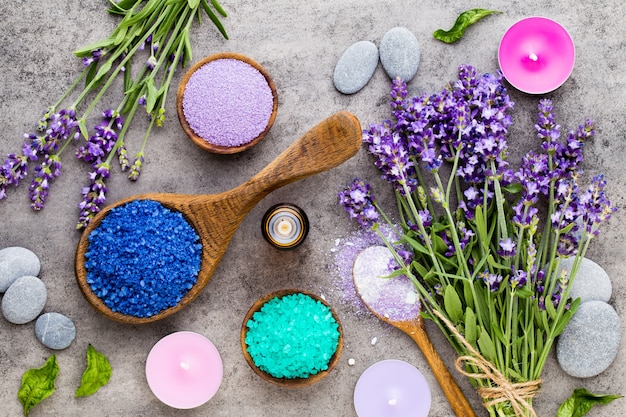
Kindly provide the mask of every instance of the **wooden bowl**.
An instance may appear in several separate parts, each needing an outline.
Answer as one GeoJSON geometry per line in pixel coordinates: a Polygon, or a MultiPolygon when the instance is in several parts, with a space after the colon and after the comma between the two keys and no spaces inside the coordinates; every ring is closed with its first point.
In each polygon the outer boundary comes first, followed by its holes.
{"type": "Polygon", "coordinates": [[[245,359],[254,372],[263,379],[279,386],[290,388],[298,388],[311,385],[326,377],[337,364],[341,355],[343,347],[343,333],[341,324],[337,315],[330,305],[324,300],[318,296],[306,291],[294,289],[282,289],[267,294],[259,298],[251,307],[245,316],[242,325],[240,338],[243,354],[245,359]],[[247,345],[245,341],[248,330],[246,324],[252,318],[253,314],[261,309],[265,303],[276,297],[282,297],[288,295],[298,293],[303,294],[319,301],[330,309],[333,316],[338,325],[339,336],[337,348],[328,363],[328,369],[311,375],[306,378],[277,378],[265,372],[257,367],[252,358],[248,352],[247,345]]]}
{"type": "Polygon", "coordinates": [[[205,150],[213,153],[222,154],[232,154],[244,151],[254,146],[263,139],[274,123],[276,117],[278,105],[278,101],[275,84],[267,71],[258,63],[252,59],[241,54],[229,52],[224,52],[208,56],[194,64],[183,76],[177,90],[176,106],[179,120],[184,131],[187,135],[196,145],[205,150]],[[189,80],[196,70],[210,62],[218,59],[235,59],[243,62],[253,67],[261,73],[267,82],[273,97],[273,108],[267,124],[264,130],[255,138],[239,146],[224,146],[211,143],[197,134],[189,124],[185,116],[183,106],[183,99],[186,87],[189,80]]]}

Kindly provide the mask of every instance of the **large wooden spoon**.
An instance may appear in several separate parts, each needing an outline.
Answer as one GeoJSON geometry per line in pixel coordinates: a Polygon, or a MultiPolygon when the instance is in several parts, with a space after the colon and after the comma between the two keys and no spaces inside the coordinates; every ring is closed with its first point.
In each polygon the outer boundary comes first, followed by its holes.
{"type": "MultiPolygon", "coordinates": [[[[380,293],[391,288],[388,284],[374,290],[367,285],[373,280],[388,280],[378,275],[376,263],[372,258],[376,254],[376,250],[369,249],[381,249],[385,251],[386,247],[370,247],[357,255],[353,272],[353,280],[356,291],[366,306],[376,317],[409,335],[415,342],[422,352],[450,405],[453,410],[458,417],[476,417],[475,413],[470,404],[434,347],[424,327],[424,323],[418,308],[403,308],[403,314],[388,315],[385,307],[381,307],[381,303],[370,298],[370,294],[377,293],[376,298],[386,296],[380,293]],[[360,273],[368,276],[363,279],[356,275],[360,273]],[[415,314],[415,317],[407,317],[408,314],[415,314]],[[360,266],[359,261],[363,262],[360,266]]],[[[387,265],[387,261],[394,258],[381,259],[387,265]]],[[[408,281],[407,286],[413,286],[408,281]]],[[[396,301],[402,302],[404,300],[400,299],[396,301]]],[[[388,311],[392,310],[386,307],[388,311]]]]}
{"type": "Polygon", "coordinates": [[[164,318],[178,311],[195,299],[211,278],[224,254],[233,235],[248,212],[266,195],[278,188],[304,178],[327,170],[341,164],[357,153],[361,145],[362,132],[358,119],[349,112],[338,112],[319,123],[307,132],[278,156],[275,160],[246,182],[231,190],[217,194],[205,195],[197,195],[162,193],[142,194],[121,200],[103,209],[89,224],[82,234],[78,244],[75,259],[75,272],[78,284],[84,296],[95,309],[111,319],[121,322],[135,324],[151,322],[164,318]],[[145,200],[147,199],[156,201],[171,209],[182,213],[190,224],[194,227],[201,239],[202,251],[201,268],[195,284],[178,304],[150,317],[144,318],[123,314],[111,310],[95,295],[87,281],[87,271],[85,265],[85,254],[89,245],[88,236],[96,228],[111,209],[134,200],[145,200]]]}

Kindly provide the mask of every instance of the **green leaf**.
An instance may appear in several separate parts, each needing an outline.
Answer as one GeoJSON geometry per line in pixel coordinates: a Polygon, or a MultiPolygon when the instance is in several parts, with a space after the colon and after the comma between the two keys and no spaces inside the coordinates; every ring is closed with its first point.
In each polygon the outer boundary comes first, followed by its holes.
{"type": "Polygon", "coordinates": [[[91,395],[98,391],[99,388],[107,384],[112,374],[112,369],[109,362],[105,356],[94,349],[90,343],[87,350],[87,366],[81,378],[81,384],[77,389],[75,393],[75,397],[83,397],[91,395]]]}
{"type": "Polygon", "coordinates": [[[474,345],[477,339],[478,328],[476,322],[476,316],[472,309],[466,307],[465,316],[465,334],[464,336],[468,343],[474,345]]]}
{"type": "Polygon", "coordinates": [[[447,285],[444,291],[444,306],[447,313],[451,321],[455,324],[459,322],[463,319],[463,308],[461,300],[455,289],[452,285],[447,285]]]}
{"type": "Polygon", "coordinates": [[[584,388],[578,388],[580,389],[575,389],[571,397],[566,400],[560,407],[557,413],[557,417],[582,417],[596,404],[602,405],[607,404],[623,396],[619,395],[600,395],[591,393],[584,388]]]}
{"type": "Polygon", "coordinates": [[[89,134],[88,129],[86,124],[86,120],[83,118],[82,118],[78,120],[78,124],[81,134],[86,141],[89,138],[89,134]]]}
{"type": "Polygon", "coordinates": [[[495,346],[488,333],[485,329],[481,329],[480,335],[477,342],[480,352],[488,361],[494,362],[496,358],[496,351],[495,346]]]}
{"type": "Polygon", "coordinates": [[[201,0],[201,4],[206,13],[225,39],[229,39],[225,29],[217,16],[210,7],[206,0],[201,0]]]}
{"type": "Polygon", "coordinates": [[[155,106],[157,102],[159,93],[156,87],[152,78],[149,78],[146,84],[146,112],[151,113],[155,106]]]}
{"type": "Polygon", "coordinates": [[[55,390],[54,384],[59,371],[59,367],[56,361],[56,355],[51,355],[47,360],[43,367],[26,371],[22,378],[22,383],[18,393],[18,398],[23,406],[24,416],[28,416],[31,409],[36,405],[51,395],[55,390]]]}
{"type": "Polygon", "coordinates": [[[503,190],[508,192],[509,193],[513,194],[517,194],[521,192],[523,188],[522,184],[518,183],[513,183],[502,187],[503,190]]]}
{"type": "Polygon", "coordinates": [[[217,0],[212,0],[211,2],[214,7],[223,17],[227,17],[227,13],[226,12],[218,2],[217,0]]]}
{"type": "Polygon", "coordinates": [[[500,13],[500,11],[483,9],[478,8],[465,11],[458,16],[452,28],[448,31],[441,29],[436,30],[433,34],[434,38],[446,43],[453,43],[462,38],[467,28],[477,22],[481,19],[491,14],[500,13]]]}
{"type": "Polygon", "coordinates": [[[188,0],[188,4],[189,8],[194,9],[199,6],[200,0],[188,0]]]}
{"type": "Polygon", "coordinates": [[[411,264],[411,268],[417,272],[417,275],[423,278],[426,278],[430,271],[425,268],[422,264],[417,261],[413,260],[411,264]]]}
{"type": "Polygon", "coordinates": [[[78,49],[73,52],[75,56],[81,58],[91,56],[92,51],[99,49],[105,49],[113,44],[113,40],[109,38],[103,39],[78,49]]]}
{"type": "Polygon", "coordinates": [[[430,255],[430,252],[426,247],[416,240],[408,236],[404,236],[404,240],[415,250],[426,255],[430,255]]]}

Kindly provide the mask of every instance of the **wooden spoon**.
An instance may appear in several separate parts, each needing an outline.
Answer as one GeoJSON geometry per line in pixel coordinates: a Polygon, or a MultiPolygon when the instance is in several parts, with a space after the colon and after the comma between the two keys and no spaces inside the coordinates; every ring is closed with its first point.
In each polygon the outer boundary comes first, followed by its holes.
{"type": "MultiPolygon", "coordinates": [[[[376,317],[409,335],[415,342],[422,352],[450,405],[453,410],[458,417],[476,417],[476,416],[470,404],[463,393],[432,344],[424,327],[424,322],[417,309],[414,318],[403,320],[392,319],[372,306],[363,295],[369,292],[364,288],[359,288],[359,281],[362,287],[365,281],[360,281],[353,272],[353,280],[355,287],[357,293],[366,306],[376,317]]],[[[370,270],[367,274],[375,273],[370,270]]],[[[377,277],[373,279],[386,279],[377,277]]],[[[368,253],[364,256],[371,256],[368,253]]]]}
{"type": "Polygon", "coordinates": [[[105,208],[93,218],[82,234],[78,244],[75,259],[75,272],[78,284],[84,296],[95,309],[111,319],[121,322],[133,324],[152,322],[166,317],[178,311],[195,299],[211,278],[227,248],[230,241],[239,225],[250,210],[266,195],[278,188],[304,178],[330,169],[344,162],[357,153],[361,145],[362,132],[358,119],[349,112],[338,112],[316,125],[279,155],[275,160],[246,182],[231,190],[217,194],[197,195],[162,193],[141,194],[121,200],[105,208]],[[168,208],[181,212],[200,236],[202,247],[201,267],[195,284],[177,305],[150,317],[142,318],[113,311],[106,306],[101,299],[96,296],[87,282],[87,271],[85,265],[85,254],[89,245],[88,236],[96,228],[111,209],[134,200],[145,200],[155,200],[168,208]]]}

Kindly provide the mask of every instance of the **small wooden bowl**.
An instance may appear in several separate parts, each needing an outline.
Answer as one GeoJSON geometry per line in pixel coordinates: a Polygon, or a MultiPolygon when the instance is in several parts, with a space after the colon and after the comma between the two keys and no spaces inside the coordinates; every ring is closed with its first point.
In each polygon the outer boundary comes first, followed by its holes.
{"type": "Polygon", "coordinates": [[[279,386],[290,388],[298,388],[312,385],[327,376],[330,372],[337,364],[341,355],[343,347],[343,333],[341,324],[337,315],[329,304],[318,296],[306,291],[294,289],[282,289],[267,294],[258,299],[252,306],[247,313],[244,318],[241,330],[240,340],[243,353],[245,359],[254,372],[263,379],[279,386]],[[276,297],[282,297],[288,295],[298,293],[306,295],[320,302],[329,308],[334,318],[338,325],[339,336],[337,348],[328,363],[328,369],[304,378],[277,378],[265,372],[257,367],[247,350],[247,345],[245,341],[248,330],[246,324],[252,318],[253,314],[261,309],[265,303],[276,297]]]}
{"type": "Polygon", "coordinates": [[[177,89],[176,106],[179,120],[182,127],[187,136],[198,146],[203,149],[210,152],[220,154],[232,154],[244,151],[252,147],[261,141],[272,127],[276,117],[278,106],[278,101],[276,89],[274,82],[267,71],[258,63],[252,59],[241,54],[229,52],[224,52],[211,55],[204,58],[192,66],[183,76],[177,89]],[[261,73],[267,82],[273,97],[273,108],[267,124],[264,130],[255,138],[239,146],[224,146],[211,143],[202,137],[196,134],[187,121],[184,113],[183,104],[184,93],[188,82],[195,71],[210,62],[218,59],[235,59],[243,62],[253,67],[261,73]]]}

